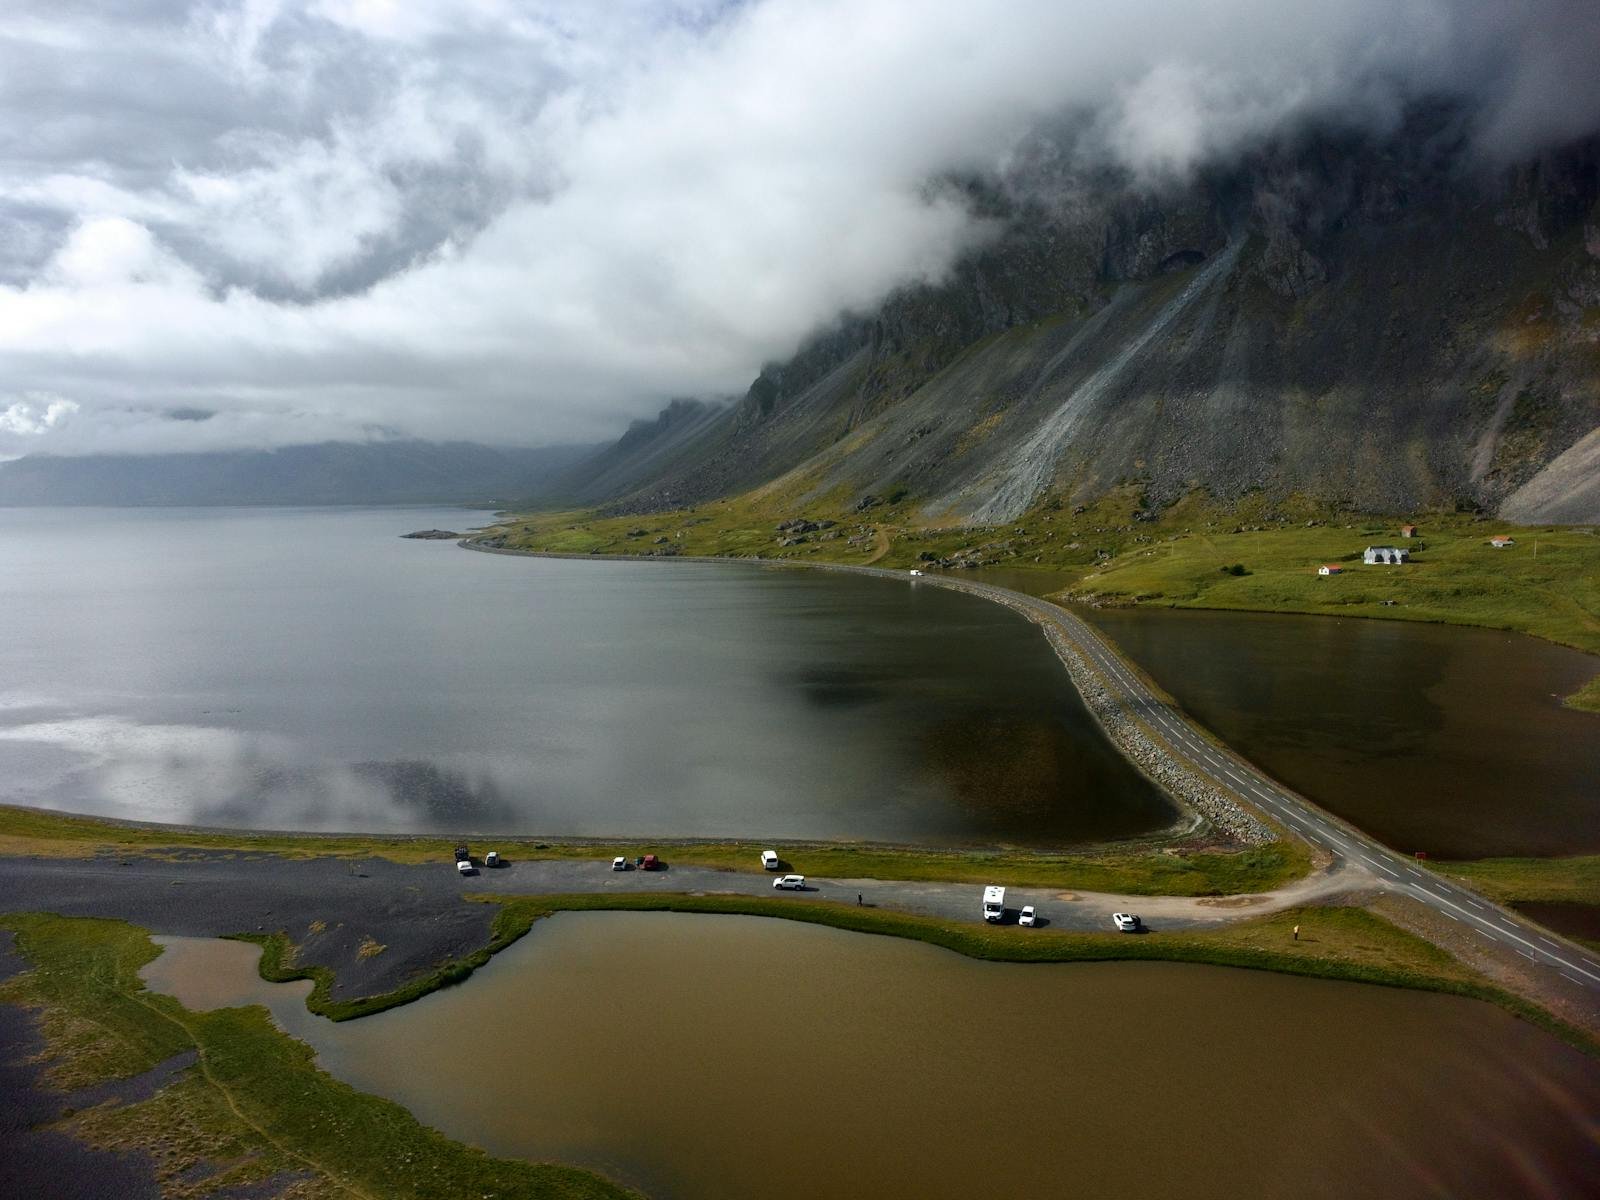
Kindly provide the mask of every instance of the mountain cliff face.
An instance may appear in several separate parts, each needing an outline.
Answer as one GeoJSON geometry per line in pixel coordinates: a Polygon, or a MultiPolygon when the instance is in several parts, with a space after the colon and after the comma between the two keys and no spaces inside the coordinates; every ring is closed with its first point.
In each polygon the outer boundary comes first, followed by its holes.
{"type": "Polygon", "coordinates": [[[566,475],[567,495],[627,511],[673,507],[776,482],[796,498],[840,501],[903,490],[930,520],[982,524],[1013,520],[1048,494],[1080,501],[1132,482],[1157,506],[1200,488],[1225,501],[1256,490],[1377,512],[1479,506],[1526,520],[1600,521],[1595,434],[1600,412],[1600,136],[1489,174],[1469,162],[1459,117],[1445,109],[1417,112],[1383,140],[1325,128],[1168,187],[1151,189],[1077,163],[1068,138],[1035,140],[1004,180],[957,181],[995,234],[939,283],[897,292],[876,313],[848,315],[785,363],[768,366],[738,403],[725,407],[681,403],[566,475]]]}

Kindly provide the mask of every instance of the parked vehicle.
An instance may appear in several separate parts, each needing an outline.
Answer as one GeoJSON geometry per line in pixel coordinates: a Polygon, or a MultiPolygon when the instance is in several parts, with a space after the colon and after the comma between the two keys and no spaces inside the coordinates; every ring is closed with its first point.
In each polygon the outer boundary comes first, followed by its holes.
{"type": "Polygon", "coordinates": [[[661,865],[658,857],[654,854],[646,854],[639,861],[639,868],[646,871],[652,871],[658,869],[661,865]]]}
{"type": "Polygon", "coordinates": [[[997,885],[990,885],[985,887],[983,895],[983,916],[986,921],[992,923],[999,923],[1003,920],[1005,909],[1005,888],[997,885]]]}
{"type": "Polygon", "coordinates": [[[469,858],[456,861],[456,865],[459,875],[464,876],[475,874],[475,869],[469,858]]]}
{"type": "Polygon", "coordinates": [[[779,856],[775,850],[768,849],[761,852],[761,863],[763,868],[767,870],[778,870],[780,865],[779,856]]]}
{"type": "Polygon", "coordinates": [[[787,874],[774,880],[773,885],[774,889],[791,890],[806,890],[806,876],[797,874],[787,874]]]}
{"type": "Polygon", "coordinates": [[[618,856],[612,859],[611,869],[614,871],[626,871],[631,868],[628,860],[622,856],[618,856]]]}
{"type": "Polygon", "coordinates": [[[908,573],[913,577],[921,577],[924,573],[918,569],[913,569],[908,573]]]}
{"type": "Polygon", "coordinates": [[[1127,933],[1137,933],[1141,926],[1141,919],[1137,915],[1121,913],[1114,913],[1112,918],[1115,926],[1118,930],[1127,933]]]}
{"type": "Polygon", "coordinates": [[[1019,917],[1019,925],[1026,927],[1031,927],[1035,925],[1036,921],[1036,912],[1034,906],[1028,905],[1021,909],[1019,917]]]}
{"type": "Polygon", "coordinates": [[[470,862],[470,854],[467,845],[460,845],[455,848],[454,854],[456,862],[470,862]]]}
{"type": "Polygon", "coordinates": [[[489,851],[485,856],[484,862],[486,867],[491,868],[495,868],[499,866],[501,862],[500,857],[497,851],[489,851]]]}

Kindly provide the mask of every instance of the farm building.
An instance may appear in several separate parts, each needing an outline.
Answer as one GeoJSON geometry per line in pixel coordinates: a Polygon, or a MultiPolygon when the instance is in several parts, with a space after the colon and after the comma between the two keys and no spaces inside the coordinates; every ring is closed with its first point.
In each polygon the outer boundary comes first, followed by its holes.
{"type": "Polygon", "coordinates": [[[1366,565],[1398,565],[1409,561],[1410,552],[1405,549],[1389,546],[1369,546],[1364,550],[1363,560],[1366,565]]]}
{"type": "Polygon", "coordinates": [[[1515,545],[1515,539],[1508,535],[1497,535],[1490,538],[1489,543],[1492,547],[1499,549],[1511,547],[1515,545]]]}
{"type": "Polygon", "coordinates": [[[1320,576],[1327,576],[1341,574],[1343,570],[1342,566],[1334,564],[1324,564],[1317,569],[1320,576]]]}
{"type": "Polygon", "coordinates": [[[1400,533],[1403,538],[1413,538],[1418,534],[1417,526],[1413,524],[1405,524],[1400,527],[1400,533]]]}

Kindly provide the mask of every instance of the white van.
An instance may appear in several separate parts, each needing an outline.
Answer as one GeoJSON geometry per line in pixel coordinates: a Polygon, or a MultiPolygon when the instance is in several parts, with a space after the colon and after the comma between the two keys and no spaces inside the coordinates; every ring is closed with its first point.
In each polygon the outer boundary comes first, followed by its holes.
{"type": "Polygon", "coordinates": [[[1003,920],[1005,911],[1005,887],[990,884],[984,888],[982,909],[984,919],[990,923],[999,923],[1003,920]]]}
{"type": "Polygon", "coordinates": [[[770,871],[778,870],[780,866],[779,856],[775,850],[769,849],[761,851],[761,864],[764,869],[770,871]]]}

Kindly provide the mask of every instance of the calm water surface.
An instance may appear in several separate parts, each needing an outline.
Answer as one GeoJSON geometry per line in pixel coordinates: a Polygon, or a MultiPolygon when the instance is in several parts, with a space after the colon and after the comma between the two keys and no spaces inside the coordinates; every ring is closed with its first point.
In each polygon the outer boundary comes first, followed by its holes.
{"type": "Polygon", "coordinates": [[[1600,853],[1600,717],[1562,707],[1560,700],[1595,674],[1600,659],[1529,637],[1487,630],[1390,621],[1288,615],[1158,610],[1089,610],[1084,612],[1197,719],[1246,756],[1292,787],[1402,851],[1424,850],[1436,857],[1600,853]]]}
{"type": "Polygon", "coordinates": [[[146,973],[153,985],[197,1006],[267,1001],[285,1028],[314,1045],[322,1067],[359,1088],[397,1100],[429,1125],[497,1154],[580,1162],[660,1196],[688,1199],[772,1194],[968,1200],[972,1197],[1561,1197],[1600,1194],[1600,1072],[1575,1050],[1487,1005],[1457,998],[1172,963],[1017,965],[979,963],[923,945],[755,918],[612,913],[560,915],[545,922],[465,984],[388,1013],[337,1025],[304,1012],[305,989],[261,983],[253,946],[176,938],[146,973]]]}
{"type": "Polygon", "coordinates": [[[1166,826],[1176,814],[1102,737],[1036,628],[1000,607],[935,588],[822,573],[694,564],[566,562],[465,553],[448,542],[401,541],[396,534],[429,526],[463,529],[488,515],[436,510],[0,510],[0,800],[125,818],[271,828],[658,835],[864,838],[923,843],[1002,842],[1049,844],[1137,834],[1166,826]]]}

